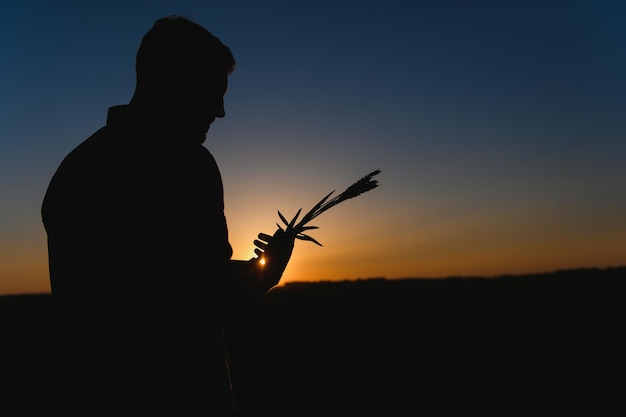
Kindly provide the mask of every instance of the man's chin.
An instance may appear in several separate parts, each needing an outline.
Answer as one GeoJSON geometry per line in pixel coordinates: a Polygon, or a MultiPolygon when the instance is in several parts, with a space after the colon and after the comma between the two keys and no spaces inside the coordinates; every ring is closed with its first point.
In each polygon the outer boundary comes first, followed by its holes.
{"type": "Polygon", "coordinates": [[[202,144],[206,141],[206,138],[207,134],[205,133],[203,134],[199,134],[195,136],[194,135],[194,139],[198,141],[201,145],[202,144]]]}
{"type": "Polygon", "coordinates": [[[203,133],[198,133],[197,138],[197,139],[199,142],[199,143],[203,144],[206,140],[207,135],[210,128],[211,123],[209,123],[206,127],[203,133]]]}
{"type": "Polygon", "coordinates": [[[209,126],[208,125],[204,131],[199,131],[195,132],[192,136],[195,140],[201,144],[202,144],[206,141],[207,135],[209,128],[209,126]]]}

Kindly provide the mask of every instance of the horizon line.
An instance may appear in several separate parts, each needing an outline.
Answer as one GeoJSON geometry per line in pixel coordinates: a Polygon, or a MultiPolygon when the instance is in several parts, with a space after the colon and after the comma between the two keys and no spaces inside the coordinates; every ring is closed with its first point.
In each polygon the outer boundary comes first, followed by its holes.
{"type": "MultiPolygon", "coordinates": [[[[292,281],[277,285],[273,288],[302,285],[327,284],[369,282],[413,280],[429,280],[468,279],[486,279],[535,277],[545,275],[549,275],[579,272],[609,271],[626,269],[626,265],[619,265],[615,266],[566,268],[526,273],[505,273],[494,275],[460,275],[456,274],[444,276],[424,277],[415,276],[411,277],[388,278],[384,276],[362,277],[337,279],[335,280],[323,279],[312,281],[292,281]]],[[[45,292],[30,292],[0,293],[0,297],[23,296],[52,295],[51,291],[45,292]]]]}

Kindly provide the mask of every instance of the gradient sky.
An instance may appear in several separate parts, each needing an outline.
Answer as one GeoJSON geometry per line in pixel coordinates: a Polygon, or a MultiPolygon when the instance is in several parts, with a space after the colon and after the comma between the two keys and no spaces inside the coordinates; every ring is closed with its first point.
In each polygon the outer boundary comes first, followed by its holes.
{"type": "Polygon", "coordinates": [[[134,57],[141,38],[157,18],[172,14],[184,15],[206,27],[232,49],[237,61],[226,98],[226,118],[212,125],[206,144],[219,163],[224,181],[226,212],[235,259],[252,257],[256,233],[274,231],[278,208],[289,218],[300,206],[307,210],[332,189],[340,191],[365,174],[379,167],[381,187],[322,215],[313,234],[325,247],[299,241],[283,281],[336,279],[520,273],[589,266],[626,265],[626,4],[622,1],[325,1],[305,2],[281,1],[122,1],[90,2],[7,0],[0,7],[0,294],[49,291],[45,234],[40,219],[40,205],[49,180],[65,154],[105,123],[107,107],[128,102],[134,89],[134,57]]]}

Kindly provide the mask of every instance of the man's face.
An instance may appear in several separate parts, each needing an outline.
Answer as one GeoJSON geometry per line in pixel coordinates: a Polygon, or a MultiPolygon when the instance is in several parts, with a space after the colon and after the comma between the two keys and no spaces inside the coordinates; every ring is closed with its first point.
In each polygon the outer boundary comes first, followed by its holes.
{"type": "Polygon", "coordinates": [[[224,98],[227,88],[227,75],[223,73],[223,77],[217,78],[207,77],[208,84],[202,94],[203,98],[203,106],[201,106],[201,113],[205,115],[206,119],[205,120],[206,128],[205,133],[207,132],[211,123],[217,118],[221,118],[225,117],[224,98]]]}
{"type": "Polygon", "coordinates": [[[204,142],[211,123],[217,118],[221,118],[225,116],[224,102],[224,97],[227,87],[227,73],[224,71],[217,71],[205,65],[198,65],[188,69],[187,78],[181,81],[184,87],[185,93],[184,103],[182,103],[183,111],[181,115],[188,133],[197,138],[199,141],[204,142]]]}

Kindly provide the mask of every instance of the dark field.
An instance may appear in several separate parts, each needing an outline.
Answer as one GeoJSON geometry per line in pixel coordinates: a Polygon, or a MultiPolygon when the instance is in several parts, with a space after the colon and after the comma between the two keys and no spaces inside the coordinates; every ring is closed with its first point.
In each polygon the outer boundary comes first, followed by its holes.
{"type": "MultiPolygon", "coordinates": [[[[438,280],[375,280],[335,283],[293,284],[273,290],[258,306],[229,327],[233,378],[241,410],[248,416],[618,416],[626,416],[626,267],[556,272],[552,274],[485,279],[465,278],[438,280]]],[[[50,324],[53,312],[49,295],[0,297],[0,416],[46,416],[49,400],[47,373],[50,324]]]]}

